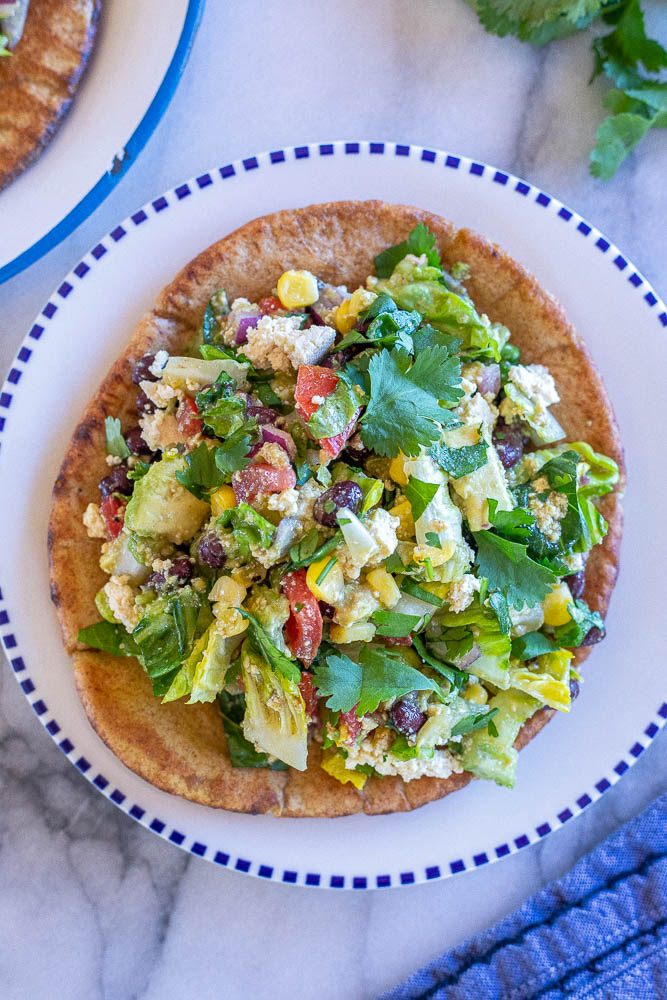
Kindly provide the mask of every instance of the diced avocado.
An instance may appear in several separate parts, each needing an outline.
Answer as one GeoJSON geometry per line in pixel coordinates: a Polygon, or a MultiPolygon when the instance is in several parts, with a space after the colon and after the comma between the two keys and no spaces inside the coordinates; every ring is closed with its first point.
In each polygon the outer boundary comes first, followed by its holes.
{"type": "Polygon", "coordinates": [[[500,785],[513,787],[518,756],[518,752],[513,745],[521,726],[540,706],[540,702],[524,693],[511,688],[495,695],[488,703],[489,711],[497,707],[498,711],[493,720],[496,735],[486,729],[481,729],[464,738],[462,761],[464,768],[478,777],[493,780],[500,785]]]}
{"type": "Polygon", "coordinates": [[[478,531],[489,525],[488,499],[496,499],[499,510],[513,510],[514,503],[510,494],[504,470],[497,453],[492,445],[488,425],[478,423],[469,424],[445,433],[445,443],[450,447],[461,447],[477,443],[480,438],[480,426],[482,438],[488,443],[486,463],[469,474],[451,480],[451,486],[461,501],[471,531],[478,531]]]}
{"type": "Polygon", "coordinates": [[[185,467],[184,458],[178,456],[164,458],[151,466],[146,474],[136,482],[135,489],[126,509],[125,524],[128,530],[138,535],[164,539],[178,545],[195,535],[210,512],[209,505],[195,497],[178,482],[175,474],[185,467]]]}
{"type": "Polygon", "coordinates": [[[508,381],[504,387],[506,396],[512,402],[515,418],[524,422],[527,426],[527,432],[535,445],[551,444],[565,437],[565,432],[559,423],[546,406],[541,406],[527,396],[516,386],[508,381]]]}
{"type": "Polygon", "coordinates": [[[110,575],[120,576],[125,575],[129,576],[133,584],[142,583],[150,573],[150,567],[137,560],[132,552],[130,545],[130,537],[127,531],[123,530],[114,540],[104,545],[99,562],[101,569],[110,575]]]}

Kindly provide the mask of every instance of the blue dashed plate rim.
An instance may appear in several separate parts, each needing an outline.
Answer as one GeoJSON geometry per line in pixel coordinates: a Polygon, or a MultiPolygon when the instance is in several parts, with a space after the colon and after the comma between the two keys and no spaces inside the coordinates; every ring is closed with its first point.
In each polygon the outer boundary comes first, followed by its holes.
{"type": "MultiPolygon", "coordinates": [[[[286,884],[325,888],[361,890],[405,886],[444,878],[497,861],[541,840],[587,809],[626,773],[667,722],[667,701],[658,705],[640,735],[614,765],[553,816],[509,841],[467,857],[454,858],[394,874],[329,874],[280,868],[224,850],[222,845],[205,843],[154,814],[105,777],[76,747],[53,716],[30,675],[30,667],[13,626],[6,588],[0,585],[0,637],[16,680],[44,729],[79,772],[108,799],[139,824],[192,855],[237,872],[286,884]]],[[[641,273],[596,227],[555,198],[518,177],[477,160],[429,148],[392,142],[339,141],[287,147],[233,161],[195,176],[141,207],[91,248],[54,291],[26,335],[0,392],[0,450],[12,399],[20,389],[20,379],[57,310],[75,292],[92,268],[134,229],[145,224],[170,206],[234,177],[287,162],[319,157],[380,156],[412,157],[447,170],[461,170],[486,181],[513,189],[520,198],[532,200],[537,210],[549,209],[604,255],[617,276],[628,281],[663,328],[667,327],[667,307],[641,273]]]]}
{"type": "Polygon", "coordinates": [[[0,267],[0,286],[42,258],[75,230],[104,202],[137,159],[165,113],[177,88],[189,57],[203,12],[206,0],[188,0],[182,30],[165,74],[146,112],[123,148],[123,156],[117,160],[113,168],[106,170],[93,186],[63,218],[30,246],[0,267]]]}

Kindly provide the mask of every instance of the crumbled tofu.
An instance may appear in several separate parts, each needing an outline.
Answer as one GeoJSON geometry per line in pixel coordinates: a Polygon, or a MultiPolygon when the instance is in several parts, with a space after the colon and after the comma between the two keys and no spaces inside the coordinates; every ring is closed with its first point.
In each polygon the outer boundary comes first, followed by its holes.
{"type": "Polygon", "coordinates": [[[286,516],[291,516],[296,514],[298,506],[299,496],[299,491],[295,488],[289,488],[279,493],[269,495],[267,499],[267,507],[286,516]]]}
{"type": "Polygon", "coordinates": [[[464,398],[456,408],[455,412],[464,425],[478,427],[482,424],[488,440],[498,419],[498,409],[476,390],[477,386],[473,382],[474,390],[473,394],[464,398]]]}
{"type": "Polygon", "coordinates": [[[161,380],[154,382],[146,380],[140,382],[140,388],[145,394],[157,407],[164,408],[173,400],[181,401],[184,397],[182,390],[174,388],[161,380]]]}
{"type": "Polygon", "coordinates": [[[374,596],[370,587],[366,584],[351,583],[345,587],[343,601],[335,608],[334,620],[338,625],[347,626],[368,619],[373,612],[380,609],[381,605],[374,596]]]}
{"type": "Polygon", "coordinates": [[[400,525],[400,519],[382,508],[376,508],[370,512],[363,523],[371,535],[377,546],[378,551],[373,556],[368,565],[375,565],[387,558],[394,552],[398,543],[397,530],[400,525]]]}
{"type": "Polygon", "coordinates": [[[83,523],[87,530],[87,534],[89,538],[102,538],[106,539],[106,528],[104,519],[101,514],[99,506],[94,503],[89,503],[83,515],[83,523]]]}
{"type": "Polygon", "coordinates": [[[583,553],[578,552],[574,552],[561,557],[569,572],[569,574],[574,574],[583,571],[585,568],[585,557],[583,553]]]}
{"type": "Polygon", "coordinates": [[[405,762],[392,757],[390,750],[392,735],[389,730],[384,728],[376,731],[375,735],[363,741],[360,746],[346,747],[347,753],[345,768],[352,770],[358,765],[371,765],[378,774],[398,776],[407,781],[426,776],[445,778],[462,771],[462,767],[458,760],[446,750],[436,750],[432,758],[424,759],[414,758],[405,762]]]}
{"type": "Polygon", "coordinates": [[[459,613],[463,611],[472,603],[475,593],[480,591],[480,582],[473,574],[465,574],[461,579],[450,584],[447,599],[449,603],[449,610],[455,613],[459,613]]]}
{"type": "Polygon", "coordinates": [[[244,352],[248,359],[259,368],[287,372],[303,364],[316,365],[334,343],[336,333],[330,326],[314,326],[300,331],[301,316],[263,316],[255,328],[249,330],[247,342],[244,346],[244,352]]]}
{"type": "Polygon", "coordinates": [[[163,369],[167,363],[169,356],[168,352],[165,350],[160,350],[155,355],[154,360],[149,369],[152,374],[159,378],[163,369]]]}
{"type": "Polygon", "coordinates": [[[284,448],[275,442],[264,442],[254,457],[254,462],[266,463],[277,468],[281,468],[290,466],[290,460],[284,448]]]}
{"type": "Polygon", "coordinates": [[[110,454],[106,456],[106,464],[111,467],[119,466],[122,462],[122,459],[118,456],[110,454]]]}
{"type": "MultiPolygon", "coordinates": [[[[542,500],[536,495],[531,495],[529,499],[529,507],[535,518],[537,527],[548,540],[555,544],[559,539],[561,534],[561,521],[566,516],[568,508],[568,499],[565,494],[550,490],[546,499],[542,500]]],[[[543,493],[550,488],[546,477],[541,477],[533,482],[533,487],[537,493],[543,493]]]]}
{"type": "Polygon", "coordinates": [[[154,413],[140,415],[139,422],[144,440],[151,451],[164,450],[176,444],[186,444],[189,450],[196,448],[202,439],[200,432],[190,436],[183,433],[179,427],[175,414],[158,408],[154,413]]]}
{"type": "Polygon", "coordinates": [[[129,582],[131,578],[126,574],[118,576],[111,576],[104,586],[104,592],[110,609],[118,621],[122,623],[129,633],[136,627],[141,617],[141,614],[135,603],[135,593],[129,582]]]}
{"type": "Polygon", "coordinates": [[[172,559],[163,559],[157,558],[152,561],[151,567],[153,572],[160,573],[158,572],[163,572],[167,573],[171,567],[172,563],[172,559]]]}
{"type": "Polygon", "coordinates": [[[534,403],[539,406],[545,408],[554,403],[559,402],[560,398],[553,378],[546,367],[537,364],[529,365],[514,365],[510,367],[508,375],[509,380],[534,403]]]}

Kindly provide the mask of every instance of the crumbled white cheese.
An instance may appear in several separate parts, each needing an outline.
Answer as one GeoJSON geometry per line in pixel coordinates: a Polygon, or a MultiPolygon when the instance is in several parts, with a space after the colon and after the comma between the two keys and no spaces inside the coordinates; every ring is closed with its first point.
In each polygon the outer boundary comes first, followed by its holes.
{"type": "Polygon", "coordinates": [[[435,750],[432,759],[423,759],[415,758],[405,761],[392,757],[390,750],[392,735],[389,730],[384,730],[373,738],[367,739],[359,746],[346,747],[347,753],[345,768],[352,770],[358,765],[371,765],[378,774],[400,776],[405,782],[427,776],[432,777],[447,778],[453,773],[460,773],[463,768],[456,758],[446,750],[435,750]]]}
{"type": "Polygon", "coordinates": [[[118,456],[110,454],[106,456],[106,464],[111,467],[119,466],[122,462],[122,459],[118,456]]]}
{"type": "Polygon", "coordinates": [[[269,509],[276,511],[286,516],[291,516],[296,514],[299,498],[299,491],[295,488],[289,488],[281,492],[269,495],[267,499],[267,505],[269,509]]]}
{"type": "Polygon", "coordinates": [[[335,607],[334,621],[339,625],[346,626],[365,620],[375,611],[381,607],[380,603],[375,597],[370,587],[366,584],[351,583],[345,587],[342,602],[335,607]]]}
{"type": "Polygon", "coordinates": [[[152,571],[157,573],[162,572],[167,572],[171,567],[172,563],[172,559],[163,559],[157,558],[152,561],[152,566],[151,564],[152,571]]]}
{"type": "Polygon", "coordinates": [[[560,398],[553,378],[546,367],[537,364],[529,365],[514,365],[510,367],[508,375],[509,380],[534,403],[539,406],[545,408],[554,403],[559,402],[560,398]]]}
{"type": "Polygon", "coordinates": [[[174,388],[161,380],[154,382],[145,380],[140,383],[140,387],[147,397],[158,407],[165,408],[171,401],[176,400],[181,401],[184,397],[182,390],[174,388]]]}
{"type": "Polygon", "coordinates": [[[253,458],[254,462],[266,463],[277,468],[289,467],[291,463],[288,455],[283,447],[275,442],[264,442],[253,458]]]}
{"type": "Polygon", "coordinates": [[[154,360],[149,369],[152,374],[159,378],[163,369],[167,363],[169,356],[167,350],[160,350],[155,355],[154,360]]]}
{"type": "Polygon", "coordinates": [[[394,552],[398,543],[397,530],[400,525],[400,519],[392,515],[386,510],[382,508],[376,508],[369,513],[363,522],[376,544],[378,550],[369,561],[369,565],[375,565],[387,558],[394,552]]]}
{"type": "Polygon", "coordinates": [[[125,575],[111,576],[103,588],[109,607],[116,619],[122,623],[128,632],[132,631],[140,620],[141,614],[135,603],[135,593],[129,582],[131,576],[125,575]]]}
{"type": "Polygon", "coordinates": [[[472,603],[475,593],[480,591],[480,582],[473,574],[465,574],[461,579],[450,584],[447,597],[449,604],[449,610],[458,613],[462,612],[472,603]]]}
{"type": "MultiPolygon", "coordinates": [[[[542,500],[536,495],[531,495],[529,499],[529,507],[535,518],[537,527],[548,540],[555,544],[559,539],[561,534],[561,521],[566,516],[568,508],[568,499],[565,494],[550,490],[546,499],[542,500]]],[[[550,489],[546,477],[541,477],[533,482],[533,487],[537,493],[543,493],[550,489]]]]}
{"type": "Polygon", "coordinates": [[[312,398],[312,403],[313,403],[318,406],[325,402],[325,397],[318,395],[314,395],[312,398]]]}
{"type": "Polygon", "coordinates": [[[87,534],[89,538],[102,538],[106,539],[106,528],[104,519],[97,504],[93,503],[89,503],[83,515],[83,523],[87,530],[87,534]]]}
{"type": "Polygon", "coordinates": [[[316,365],[335,341],[336,332],[329,326],[313,326],[304,330],[299,329],[301,321],[300,316],[263,316],[255,328],[249,330],[247,342],[244,346],[244,353],[253,364],[260,368],[270,368],[276,371],[289,372],[292,368],[297,369],[303,364],[316,365]]]}

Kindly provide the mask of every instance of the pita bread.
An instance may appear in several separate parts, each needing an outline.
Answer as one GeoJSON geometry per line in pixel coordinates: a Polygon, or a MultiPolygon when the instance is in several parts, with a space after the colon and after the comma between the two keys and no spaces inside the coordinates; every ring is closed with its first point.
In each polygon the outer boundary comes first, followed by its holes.
{"type": "MultiPolygon", "coordinates": [[[[554,409],[570,440],[582,439],[617,461],[622,472],[618,492],[603,498],[600,507],[610,526],[604,542],[593,550],[587,568],[585,600],[605,615],[617,574],[622,524],[623,452],[613,411],[600,376],[583,341],[568,322],[560,306],[525,269],[484,238],[419,209],[376,202],[339,202],[280,212],[252,221],[207,249],[185,267],[159,296],[154,308],[140,319],[126,350],[97,391],[74,434],[55,486],[49,533],[52,597],[56,606],[67,651],[72,654],[77,688],[90,721],[102,739],[126,765],[159,788],[210,806],[255,813],[270,812],[284,816],[337,816],[360,812],[372,814],[412,809],[459,789],[471,779],[467,773],[444,779],[426,777],[406,783],[395,777],[369,779],[362,791],[339,783],[319,769],[317,745],[311,745],[307,772],[233,769],[226,755],[226,741],[215,705],[160,704],[152,695],[150,681],[137,662],[78,647],[77,630],[99,619],[92,599],[106,578],[98,567],[99,541],[88,539],[81,519],[88,502],[97,498],[97,483],[106,472],[103,419],[110,414],[135,422],[135,388],[130,381],[133,363],[147,351],[182,352],[191,341],[211,294],[223,286],[231,299],[242,295],[256,301],[268,293],[286,268],[308,268],[328,282],[357,287],[373,269],[374,255],[402,240],[420,220],[434,232],[445,266],[464,260],[471,265],[470,293],[479,309],[510,327],[513,339],[528,361],[549,364],[563,400],[554,409]]],[[[543,708],[524,725],[516,744],[522,748],[555,713],[543,708]]],[[[574,653],[579,664],[591,649],[584,647],[574,653]]]]}
{"type": "Polygon", "coordinates": [[[0,190],[7,186],[35,160],[51,139],[67,113],[92,49],[101,0],[31,0],[22,36],[10,55],[0,60],[0,190]]]}

